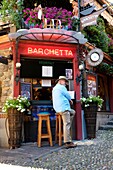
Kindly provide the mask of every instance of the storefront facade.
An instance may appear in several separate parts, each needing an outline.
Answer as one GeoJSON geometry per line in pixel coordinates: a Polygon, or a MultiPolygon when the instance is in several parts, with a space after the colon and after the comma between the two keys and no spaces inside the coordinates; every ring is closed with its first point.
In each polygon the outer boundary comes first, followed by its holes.
{"type": "MultiPolygon", "coordinates": [[[[1,74],[0,83],[0,97],[1,109],[0,120],[2,127],[2,131],[0,132],[0,136],[3,136],[3,140],[1,137],[1,146],[8,146],[8,138],[6,132],[5,120],[7,115],[2,112],[2,108],[5,101],[8,97],[16,97],[19,95],[27,96],[30,101],[32,106],[31,115],[27,114],[25,118],[24,135],[23,142],[35,142],[37,137],[37,126],[38,120],[37,113],[45,111],[50,113],[51,122],[52,126],[52,132],[55,128],[55,112],[52,106],[52,94],[51,96],[52,89],[55,84],[55,80],[61,75],[66,76],[69,80],[69,84],[67,88],[71,95],[74,103],[73,107],[76,111],[76,114],[73,125],[73,139],[80,140],[84,138],[84,134],[85,126],[84,126],[80,100],[81,94],[81,83],[77,81],[77,77],[81,74],[78,68],[79,62],[79,56],[78,51],[79,45],[85,44],[86,40],[82,34],[71,31],[64,31],[60,32],[53,30],[39,30],[33,29],[31,30],[19,30],[18,32],[9,34],[7,39],[0,44],[0,50],[2,56],[6,51],[8,58],[8,65],[0,63],[1,74]],[[17,65],[20,63],[21,65],[18,69],[17,65]]],[[[93,93],[102,97],[102,94],[106,94],[104,99],[104,103],[102,109],[99,114],[107,116],[108,111],[112,116],[112,96],[110,92],[113,88],[112,87],[112,77],[104,75],[100,73],[96,69],[93,74],[88,74],[87,79],[87,83],[93,82],[96,86],[93,87],[91,92],[90,89],[92,85],[88,84],[88,94],[93,93]],[[103,79],[105,81],[102,83],[103,79]]],[[[112,62],[112,60],[104,54],[104,58],[103,62],[112,62]]],[[[99,121],[102,122],[102,118],[100,117],[99,121]]],[[[97,125],[100,124],[97,119],[97,125]]],[[[54,135],[53,138],[54,141],[54,135]]]]}
{"type": "Polygon", "coordinates": [[[73,138],[78,140],[82,139],[82,125],[81,106],[80,99],[81,95],[80,88],[80,84],[76,84],[76,78],[79,73],[78,64],[78,45],[83,44],[87,41],[82,34],[72,31],[60,30],[62,31],[51,29],[33,29],[29,30],[19,30],[18,32],[9,34],[10,42],[4,43],[0,47],[4,49],[7,47],[12,49],[13,60],[11,61],[13,74],[12,75],[12,85],[13,89],[12,94],[6,97],[12,96],[16,97],[19,95],[23,95],[28,97],[33,107],[31,112],[32,118],[32,123],[37,120],[37,113],[44,110],[51,112],[51,119],[54,119],[55,113],[52,107],[52,97],[51,95],[52,89],[55,84],[55,80],[61,75],[67,76],[69,80],[69,85],[67,88],[71,95],[74,102],[73,108],[76,110],[76,114],[73,127],[73,138]],[[22,67],[17,68],[18,63],[20,63],[22,67]]]}

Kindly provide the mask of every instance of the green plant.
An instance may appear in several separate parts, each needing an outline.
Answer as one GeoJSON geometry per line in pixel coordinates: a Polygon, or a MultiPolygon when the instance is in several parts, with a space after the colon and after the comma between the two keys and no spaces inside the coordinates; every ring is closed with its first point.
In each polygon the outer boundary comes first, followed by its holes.
{"type": "Polygon", "coordinates": [[[81,102],[84,107],[86,107],[90,106],[91,103],[93,103],[97,104],[98,107],[101,108],[104,100],[99,96],[90,96],[87,98],[83,97],[81,98],[81,102]]]}
{"type": "Polygon", "coordinates": [[[25,97],[23,97],[19,95],[16,99],[15,97],[13,98],[8,98],[5,103],[2,109],[3,112],[7,112],[9,108],[15,108],[19,111],[21,112],[25,112],[27,108],[28,109],[30,105],[30,104],[29,100],[25,97]]]}
{"type": "Polygon", "coordinates": [[[103,73],[104,71],[105,74],[111,76],[109,75],[113,75],[113,66],[104,62],[102,62],[99,66],[99,68],[97,65],[96,69],[98,72],[103,73]]]}
{"type": "Polygon", "coordinates": [[[91,44],[93,44],[97,47],[101,49],[103,50],[101,51],[107,52],[108,52],[108,51],[110,40],[106,32],[105,28],[105,24],[103,19],[99,17],[98,16],[97,25],[93,25],[85,27],[83,31],[82,32],[91,44]]]}
{"type": "Polygon", "coordinates": [[[21,26],[21,19],[23,18],[21,18],[23,7],[23,0],[2,0],[1,3],[1,8],[0,12],[2,20],[5,22],[13,23],[17,28],[20,28],[21,26]]]}
{"type": "Polygon", "coordinates": [[[74,18],[72,18],[72,30],[74,31],[78,31],[79,27],[78,29],[80,23],[80,19],[74,18]]]}

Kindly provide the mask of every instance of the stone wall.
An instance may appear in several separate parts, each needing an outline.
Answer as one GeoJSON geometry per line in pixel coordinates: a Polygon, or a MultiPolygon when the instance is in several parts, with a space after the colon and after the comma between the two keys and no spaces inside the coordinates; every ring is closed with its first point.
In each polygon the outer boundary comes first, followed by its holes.
{"type": "Polygon", "coordinates": [[[8,147],[8,136],[6,132],[6,128],[9,128],[7,127],[6,126],[6,122],[5,124],[7,116],[7,114],[6,113],[2,113],[2,108],[5,102],[8,97],[13,97],[13,61],[10,61],[9,59],[8,64],[9,65],[7,65],[0,63],[0,147],[8,147]]]}
{"type": "Polygon", "coordinates": [[[0,112],[2,112],[2,108],[4,103],[6,99],[6,98],[14,96],[13,95],[13,61],[8,61],[8,65],[7,65],[0,63],[0,112]]]}
{"type": "Polygon", "coordinates": [[[113,113],[107,112],[97,112],[97,116],[96,127],[96,132],[98,130],[101,125],[105,125],[108,121],[113,120],[113,113]]]}

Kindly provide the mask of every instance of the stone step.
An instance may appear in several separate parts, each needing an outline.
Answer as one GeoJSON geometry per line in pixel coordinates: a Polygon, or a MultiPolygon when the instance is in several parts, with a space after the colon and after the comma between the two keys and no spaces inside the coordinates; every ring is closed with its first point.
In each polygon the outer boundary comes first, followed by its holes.
{"type": "Polygon", "coordinates": [[[99,128],[99,130],[113,130],[113,125],[101,125],[99,128]]]}
{"type": "Polygon", "coordinates": [[[107,125],[113,125],[113,120],[109,121],[108,121],[107,125]]]}

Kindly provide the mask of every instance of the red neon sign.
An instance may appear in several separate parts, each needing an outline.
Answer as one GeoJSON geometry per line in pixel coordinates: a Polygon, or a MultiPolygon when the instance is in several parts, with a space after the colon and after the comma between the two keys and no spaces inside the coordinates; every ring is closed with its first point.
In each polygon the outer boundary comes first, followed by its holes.
{"type": "Polygon", "coordinates": [[[28,47],[28,54],[36,54],[49,56],[48,55],[63,56],[64,55],[69,56],[73,56],[73,52],[72,51],[67,49],[63,50],[57,48],[53,49],[44,48],[46,49],[42,48],[34,48],[28,47]]]}
{"type": "Polygon", "coordinates": [[[61,46],[57,46],[41,45],[37,45],[35,46],[31,44],[31,45],[26,44],[25,47],[22,47],[24,46],[20,47],[20,53],[25,55],[32,56],[30,55],[35,56],[46,56],[61,57],[65,57],[74,58],[75,56],[76,48],[74,47],[64,47],[66,46],[62,47],[64,46],[59,47],[61,46]]]}

